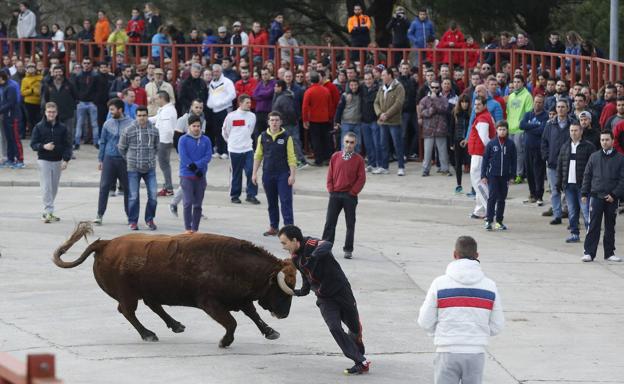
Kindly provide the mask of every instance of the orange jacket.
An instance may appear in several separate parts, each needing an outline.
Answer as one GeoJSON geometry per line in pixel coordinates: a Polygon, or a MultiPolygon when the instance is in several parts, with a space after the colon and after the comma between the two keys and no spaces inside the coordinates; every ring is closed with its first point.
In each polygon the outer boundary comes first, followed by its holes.
{"type": "Polygon", "coordinates": [[[358,21],[358,16],[354,15],[348,18],[348,33],[352,33],[353,28],[360,28],[365,27],[369,29],[370,31],[371,27],[371,22],[370,17],[363,14],[359,16],[359,20],[358,21]]]}
{"type": "Polygon", "coordinates": [[[95,26],[94,39],[95,43],[106,43],[111,32],[110,27],[110,22],[106,17],[105,19],[97,21],[95,26]]]}

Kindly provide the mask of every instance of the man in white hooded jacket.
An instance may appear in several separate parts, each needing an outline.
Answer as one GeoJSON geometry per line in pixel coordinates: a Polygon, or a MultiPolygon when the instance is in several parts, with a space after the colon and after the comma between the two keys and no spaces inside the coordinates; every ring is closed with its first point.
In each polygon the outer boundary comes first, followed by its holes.
{"type": "Polygon", "coordinates": [[[418,324],[429,333],[433,335],[436,348],[436,356],[434,362],[434,384],[482,384],[485,348],[489,337],[498,334],[504,326],[504,316],[500,297],[495,283],[482,272],[478,258],[477,243],[471,236],[461,236],[456,241],[453,255],[455,260],[449,264],[444,275],[435,279],[428,290],[425,300],[420,309],[418,324]]]}

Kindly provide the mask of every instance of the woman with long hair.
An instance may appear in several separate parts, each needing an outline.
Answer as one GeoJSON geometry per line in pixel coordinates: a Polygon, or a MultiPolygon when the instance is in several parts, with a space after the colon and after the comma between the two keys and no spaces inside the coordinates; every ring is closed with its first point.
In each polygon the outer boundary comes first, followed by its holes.
{"type": "Polygon", "coordinates": [[[463,168],[463,164],[469,164],[469,161],[467,157],[467,150],[466,146],[467,142],[465,138],[468,128],[471,113],[470,106],[470,98],[467,94],[462,94],[459,99],[452,112],[451,123],[451,133],[453,140],[451,148],[454,152],[455,169],[455,173],[457,181],[457,185],[455,189],[455,193],[459,194],[463,192],[462,182],[463,168]]]}

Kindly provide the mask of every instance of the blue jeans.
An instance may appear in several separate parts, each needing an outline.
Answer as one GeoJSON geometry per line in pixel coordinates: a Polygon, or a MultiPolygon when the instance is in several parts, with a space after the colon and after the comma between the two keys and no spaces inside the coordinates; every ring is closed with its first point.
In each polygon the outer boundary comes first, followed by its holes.
{"type": "Polygon", "coordinates": [[[369,123],[361,123],[361,133],[363,137],[364,145],[366,149],[366,154],[369,166],[376,168],[381,166],[381,153],[379,127],[376,122],[369,123]]]}
{"type": "Polygon", "coordinates": [[[246,191],[248,199],[256,196],[258,191],[257,186],[253,184],[252,180],[253,166],[253,151],[249,151],[244,153],[229,153],[231,162],[232,172],[232,176],[230,196],[232,198],[239,198],[242,192],[242,174],[244,170],[247,184],[246,191]]]}
{"type": "Polygon", "coordinates": [[[355,124],[351,123],[342,123],[340,129],[341,139],[340,146],[342,150],[344,137],[347,132],[353,132],[357,137],[355,152],[359,154],[361,147],[361,126],[359,123],[355,124]]]}
{"type": "Polygon", "coordinates": [[[294,224],[293,210],[292,187],[288,185],[288,179],[291,172],[285,172],[281,173],[263,173],[262,180],[267,199],[270,224],[271,228],[278,229],[279,227],[279,218],[280,204],[281,206],[281,211],[284,223],[283,225],[294,224]]]}
{"type": "Polygon", "coordinates": [[[550,187],[551,191],[551,203],[553,211],[554,218],[562,219],[562,210],[561,193],[557,189],[558,177],[556,169],[547,168],[547,174],[550,187]]]}
{"type": "Polygon", "coordinates": [[[74,144],[79,145],[81,140],[82,132],[82,128],[85,122],[85,119],[88,118],[93,129],[93,143],[98,143],[99,135],[99,128],[97,120],[97,109],[96,105],[92,102],[79,102],[77,106],[76,115],[76,124],[75,139],[74,144]]]}
{"type": "Polygon", "coordinates": [[[129,220],[130,224],[137,224],[140,210],[140,180],[143,179],[147,189],[148,200],[145,211],[145,222],[148,222],[154,219],[157,205],[157,189],[156,172],[154,168],[146,172],[128,171],[128,182],[129,196],[128,200],[129,220]]]}
{"type": "Polygon", "coordinates": [[[579,186],[576,184],[568,184],[565,189],[565,194],[568,206],[570,233],[578,235],[580,234],[578,224],[579,226],[579,210],[583,214],[586,231],[589,227],[589,200],[587,203],[583,204],[581,200],[581,192],[579,186]]]}
{"type": "Polygon", "coordinates": [[[396,157],[398,162],[398,168],[404,168],[404,160],[402,130],[400,125],[380,125],[380,135],[381,157],[381,167],[385,169],[389,169],[389,140],[392,139],[396,157]]]}

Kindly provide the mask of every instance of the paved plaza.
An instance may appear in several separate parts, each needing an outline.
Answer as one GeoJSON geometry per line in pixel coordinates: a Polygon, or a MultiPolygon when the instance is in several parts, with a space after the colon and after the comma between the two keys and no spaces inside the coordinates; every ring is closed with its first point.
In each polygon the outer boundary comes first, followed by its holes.
{"type": "MultiPolygon", "coordinates": [[[[344,377],[341,370],[353,364],[341,354],[322,319],[312,295],[294,299],[289,318],[278,320],[258,307],[263,320],[282,334],[278,340],[266,340],[248,318],[236,312],[238,327],[231,348],[217,348],[224,329],[199,309],[175,307],[167,311],[186,326],[186,332],[174,335],[157,316],[140,302],[137,317],[160,337],[159,343],[145,343],[117,310],[117,304],[98,287],[93,276],[91,258],[75,269],[60,269],[51,262],[52,251],[66,239],[78,221],[95,218],[99,177],[93,148],[85,145],[63,175],[55,213],[63,219],[58,224],[41,223],[41,199],[33,154],[28,149],[25,170],[0,169],[0,349],[22,359],[29,353],[54,353],[57,359],[57,376],[67,383],[347,383],[432,383],[433,341],[415,323],[429,283],[451,262],[453,244],[459,234],[476,237],[484,272],[498,283],[507,323],[501,334],[490,339],[483,382],[497,384],[624,383],[624,337],[621,330],[624,311],[624,265],[604,262],[601,247],[595,263],[581,263],[582,244],[565,244],[565,225],[551,226],[540,214],[543,208],[521,204],[528,194],[526,184],[511,187],[505,223],[511,228],[506,232],[485,232],[482,223],[468,218],[473,200],[453,194],[456,179],[439,175],[421,178],[419,163],[407,163],[407,176],[370,176],[359,201],[354,259],[343,260],[344,221],[341,215],[334,252],[352,285],[359,306],[368,358],[373,362],[370,374],[359,377],[344,377]]],[[[210,165],[201,231],[225,234],[253,241],[279,257],[288,257],[276,239],[261,236],[268,226],[265,195],[260,193],[261,206],[230,204],[228,194],[228,162],[216,158],[210,165]]],[[[298,171],[294,203],[296,223],[309,235],[321,235],[327,203],[324,168],[298,171]]],[[[103,226],[97,228],[90,240],[111,238],[128,233],[120,197],[111,197],[103,226]]],[[[159,198],[156,221],[159,234],[178,234],[183,230],[182,218],[175,218],[167,209],[168,198],[159,198]]],[[[87,243],[79,240],[63,259],[71,260],[83,251],[87,243]]],[[[616,247],[623,249],[622,235],[616,233],[616,247]]],[[[470,180],[464,175],[464,189],[470,180]]]]}

